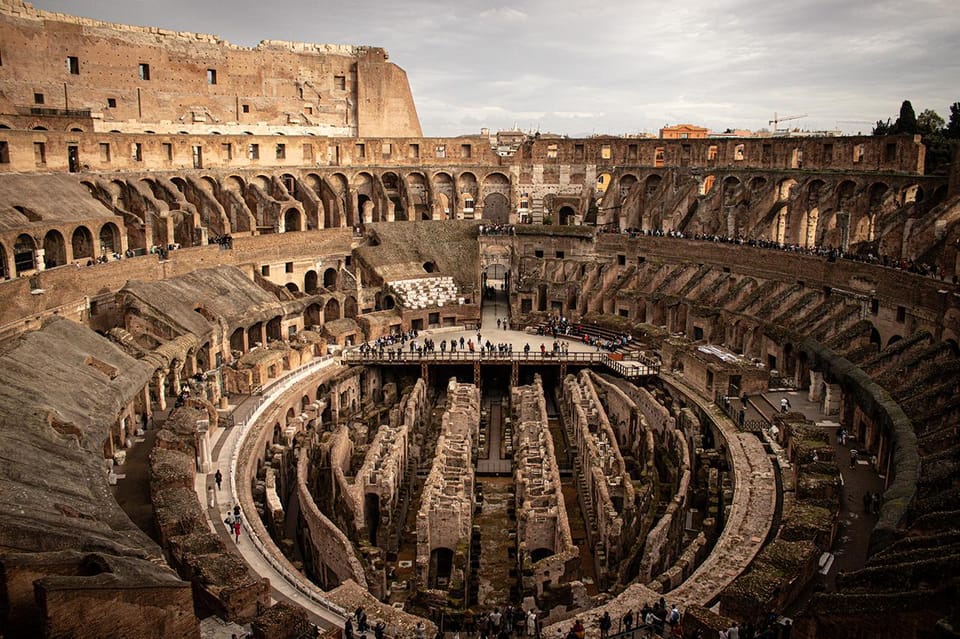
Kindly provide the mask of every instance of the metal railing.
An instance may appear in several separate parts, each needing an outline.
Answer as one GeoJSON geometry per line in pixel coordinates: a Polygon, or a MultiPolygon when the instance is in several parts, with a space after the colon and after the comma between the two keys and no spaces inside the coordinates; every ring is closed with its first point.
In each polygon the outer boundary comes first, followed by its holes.
{"type": "Polygon", "coordinates": [[[588,353],[580,352],[566,353],[549,351],[542,353],[532,350],[528,353],[521,351],[473,351],[459,350],[455,352],[430,351],[426,352],[408,351],[372,350],[361,353],[358,349],[342,353],[341,358],[344,363],[358,364],[371,363],[401,364],[422,363],[497,362],[516,362],[557,364],[564,363],[602,363],[608,356],[603,353],[588,353]]]}
{"type": "MultiPolygon", "coordinates": [[[[230,489],[233,503],[242,505],[237,485],[237,476],[240,452],[246,439],[253,427],[266,411],[283,393],[292,388],[309,375],[334,362],[335,357],[329,355],[312,361],[289,375],[273,383],[265,388],[255,404],[246,415],[235,421],[239,430],[230,460],[230,489]]],[[[292,569],[272,553],[251,524],[252,519],[243,512],[242,523],[248,536],[260,555],[282,576],[288,585],[317,605],[341,618],[341,624],[351,613],[325,598],[322,591],[311,583],[300,573],[292,569]]]]}

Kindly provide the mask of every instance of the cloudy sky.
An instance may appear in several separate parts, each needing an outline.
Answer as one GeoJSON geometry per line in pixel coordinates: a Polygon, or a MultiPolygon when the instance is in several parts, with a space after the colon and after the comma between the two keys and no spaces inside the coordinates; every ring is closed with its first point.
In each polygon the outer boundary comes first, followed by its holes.
{"type": "Polygon", "coordinates": [[[896,118],[902,99],[910,99],[917,113],[929,108],[948,118],[950,104],[960,100],[960,7],[955,0],[614,0],[517,0],[511,4],[473,0],[33,0],[38,8],[118,22],[216,34],[235,44],[251,46],[264,39],[383,46],[408,75],[425,136],[449,136],[514,127],[575,136],[656,132],[662,125],[689,122],[719,130],[768,128],[773,115],[806,117],[782,123],[813,130],[841,129],[848,133],[869,132],[876,119],[896,118]]]}

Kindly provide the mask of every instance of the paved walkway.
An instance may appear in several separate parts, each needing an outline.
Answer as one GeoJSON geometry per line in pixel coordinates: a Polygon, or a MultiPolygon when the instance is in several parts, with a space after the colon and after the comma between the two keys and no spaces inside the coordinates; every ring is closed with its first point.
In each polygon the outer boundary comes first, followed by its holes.
{"type": "Polygon", "coordinates": [[[884,480],[866,460],[859,461],[852,469],[849,464],[850,449],[858,449],[858,442],[848,439],[846,445],[839,444],[835,434],[839,424],[837,415],[827,416],[822,413],[819,403],[810,401],[806,391],[788,390],[775,390],[763,394],[760,398],[751,398],[751,403],[759,406],[760,411],[769,414],[779,409],[781,398],[789,399],[792,412],[799,412],[825,430],[834,449],[835,457],[843,481],[839,529],[832,550],[835,560],[828,574],[822,578],[822,583],[814,585],[830,591],[835,590],[835,578],[839,571],[849,572],[862,569],[867,561],[870,535],[878,520],[878,515],[870,513],[864,504],[864,494],[881,492],[884,487],[884,480]],[[761,400],[767,405],[760,404],[761,400]]]}

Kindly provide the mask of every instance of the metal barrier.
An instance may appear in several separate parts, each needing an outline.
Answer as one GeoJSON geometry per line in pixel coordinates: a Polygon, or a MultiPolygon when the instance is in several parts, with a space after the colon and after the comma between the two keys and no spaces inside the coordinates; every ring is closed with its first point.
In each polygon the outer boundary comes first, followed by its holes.
{"type": "MultiPolygon", "coordinates": [[[[248,414],[236,422],[239,430],[230,461],[230,489],[233,503],[242,504],[237,487],[237,473],[240,452],[252,426],[281,395],[314,372],[333,363],[335,358],[329,355],[313,361],[264,389],[255,406],[248,414]]],[[[268,550],[267,546],[250,524],[251,519],[243,512],[242,523],[248,536],[260,554],[287,583],[291,587],[325,610],[338,616],[340,624],[353,613],[343,609],[324,598],[322,591],[304,578],[302,574],[291,570],[268,550]]]]}

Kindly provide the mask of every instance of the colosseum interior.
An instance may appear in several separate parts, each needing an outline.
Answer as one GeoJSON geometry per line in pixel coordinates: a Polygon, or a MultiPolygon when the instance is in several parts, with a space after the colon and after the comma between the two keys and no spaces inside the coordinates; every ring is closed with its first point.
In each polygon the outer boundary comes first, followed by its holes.
{"type": "Polygon", "coordinates": [[[960,291],[960,160],[946,176],[925,175],[921,136],[662,139],[519,136],[510,154],[497,153],[486,136],[423,138],[405,73],[378,48],[266,41],[247,49],[208,35],[118,25],[38,10],[18,0],[0,0],[0,634],[4,637],[212,637],[211,620],[263,637],[336,636],[359,607],[390,638],[470,631],[495,607],[553,638],[581,619],[590,638],[601,635],[596,619],[609,612],[612,636],[651,637],[644,613],[676,605],[687,637],[741,625],[741,637],[860,638],[957,637],[960,563],[960,291]]]}

